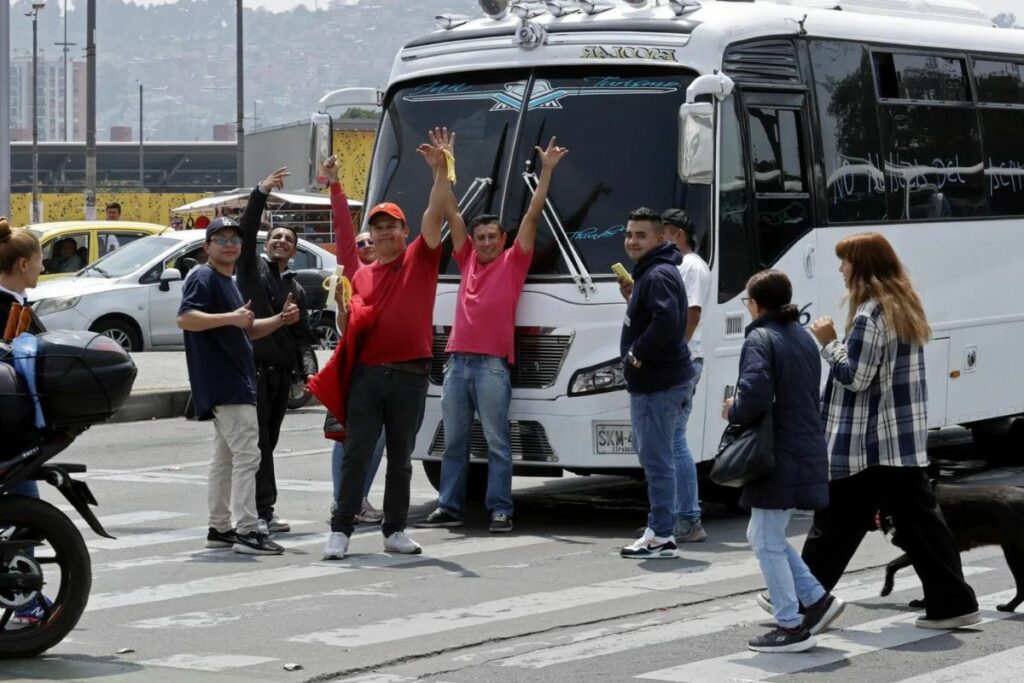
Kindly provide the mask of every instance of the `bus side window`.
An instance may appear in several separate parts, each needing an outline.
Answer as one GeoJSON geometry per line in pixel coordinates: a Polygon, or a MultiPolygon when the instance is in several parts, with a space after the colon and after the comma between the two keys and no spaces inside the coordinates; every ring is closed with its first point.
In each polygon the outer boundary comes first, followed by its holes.
{"type": "Polygon", "coordinates": [[[753,239],[749,229],[747,179],[742,136],[734,98],[725,102],[721,108],[721,143],[719,185],[719,235],[718,240],[719,304],[731,300],[742,292],[749,277],[755,270],[753,239]]]}

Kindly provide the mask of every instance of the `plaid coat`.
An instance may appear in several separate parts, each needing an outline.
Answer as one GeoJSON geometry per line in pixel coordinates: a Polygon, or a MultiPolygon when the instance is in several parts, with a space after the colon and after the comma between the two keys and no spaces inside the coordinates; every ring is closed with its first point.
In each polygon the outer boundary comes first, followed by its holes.
{"type": "Polygon", "coordinates": [[[823,347],[821,355],[831,368],[822,403],[830,465],[830,479],[849,477],[871,466],[922,467],[927,466],[927,395],[923,347],[900,342],[886,320],[879,302],[871,300],[858,306],[850,333],[844,341],[833,341],[823,347]]]}

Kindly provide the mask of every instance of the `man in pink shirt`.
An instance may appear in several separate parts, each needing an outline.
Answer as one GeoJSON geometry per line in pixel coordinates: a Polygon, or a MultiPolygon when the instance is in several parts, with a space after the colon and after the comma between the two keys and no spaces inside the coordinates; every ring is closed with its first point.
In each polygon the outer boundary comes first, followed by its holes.
{"type": "MultiPolygon", "coordinates": [[[[450,356],[446,364],[442,398],[442,410],[445,438],[438,506],[418,527],[460,527],[470,455],[470,438],[474,415],[478,413],[488,447],[488,480],[485,504],[491,515],[490,532],[511,532],[513,508],[511,491],[512,465],[509,441],[508,414],[511,395],[509,365],[514,363],[514,330],[516,306],[531,264],[538,225],[545,203],[553,170],[569,150],[556,146],[553,136],[546,149],[536,148],[541,164],[541,172],[537,190],[522,220],[513,247],[505,249],[507,234],[495,215],[480,215],[471,222],[468,233],[465,223],[456,211],[449,210],[448,215],[457,214],[450,224],[454,256],[462,274],[457,300],[454,327],[446,349],[450,356]]],[[[455,139],[445,134],[431,141],[441,149],[450,151],[455,139]]],[[[455,204],[454,194],[449,196],[449,203],[455,204]]]]}

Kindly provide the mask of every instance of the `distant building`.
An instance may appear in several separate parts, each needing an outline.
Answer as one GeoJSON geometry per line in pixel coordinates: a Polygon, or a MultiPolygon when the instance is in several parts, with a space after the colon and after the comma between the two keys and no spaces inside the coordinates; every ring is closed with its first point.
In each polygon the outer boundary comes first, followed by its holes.
{"type": "MultiPolygon", "coordinates": [[[[64,60],[48,58],[40,53],[38,60],[39,72],[37,85],[38,101],[38,132],[40,141],[85,140],[86,65],[84,60],[68,60],[69,83],[65,81],[64,60]]],[[[11,57],[9,101],[10,125],[12,131],[28,130],[31,140],[32,120],[32,54],[16,54],[11,57]]]]}

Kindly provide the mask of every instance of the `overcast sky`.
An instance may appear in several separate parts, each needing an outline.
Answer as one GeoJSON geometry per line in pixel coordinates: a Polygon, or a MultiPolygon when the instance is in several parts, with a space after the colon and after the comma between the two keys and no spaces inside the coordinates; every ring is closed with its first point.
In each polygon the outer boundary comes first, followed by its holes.
{"type": "MultiPolygon", "coordinates": [[[[971,0],[985,11],[990,16],[994,16],[1000,13],[1014,13],[1018,15],[1018,24],[1024,23],[1024,10],[1021,6],[1020,0],[971,0]]],[[[285,11],[301,4],[312,10],[318,4],[318,0],[243,0],[245,7],[250,8],[264,7],[272,11],[285,11]]],[[[153,4],[165,4],[176,0],[132,0],[138,4],[148,5],[153,4]]],[[[348,4],[357,5],[360,0],[343,0],[348,4]]],[[[51,4],[62,5],[64,0],[51,0],[51,4]]],[[[319,4],[326,6],[329,0],[319,0],[319,4]]],[[[410,0],[384,0],[390,2],[406,2],[410,0]]],[[[76,0],[70,0],[69,4],[74,5],[76,0]]]]}

